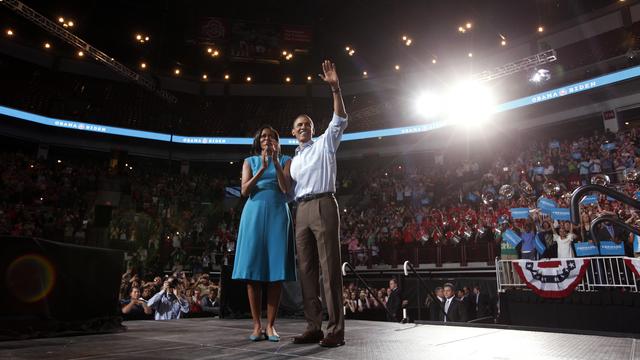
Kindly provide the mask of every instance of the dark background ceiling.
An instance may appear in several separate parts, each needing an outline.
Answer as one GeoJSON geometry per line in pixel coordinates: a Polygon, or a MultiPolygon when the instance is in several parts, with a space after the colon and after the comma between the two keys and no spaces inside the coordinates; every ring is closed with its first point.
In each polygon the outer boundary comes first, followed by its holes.
{"type": "MultiPolygon", "coordinates": [[[[462,62],[475,72],[485,69],[478,68],[483,56],[502,50],[520,40],[538,36],[536,28],[542,24],[547,30],[576,17],[605,7],[625,4],[615,0],[534,0],[362,1],[315,1],[273,0],[251,1],[178,1],[170,0],[148,1],[25,1],[25,3],[52,20],[62,16],[75,22],[72,32],[135,70],[143,60],[149,65],[147,70],[157,75],[170,75],[175,67],[181,67],[181,76],[198,78],[206,72],[211,80],[221,79],[223,73],[231,73],[234,81],[240,81],[250,73],[256,82],[277,82],[290,75],[294,82],[304,82],[307,75],[317,73],[321,59],[330,58],[337,63],[344,78],[357,78],[366,70],[371,77],[393,72],[395,63],[404,71],[428,66],[459,69],[462,62]],[[201,20],[205,17],[219,17],[232,24],[240,20],[263,24],[283,24],[309,26],[313,35],[312,42],[305,46],[308,53],[296,53],[291,61],[282,61],[278,64],[266,64],[253,61],[234,61],[229,55],[232,39],[215,44],[222,54],[216,59],[206,53],[207,46],[197,41],[201,20]],[[152,39],[143,45],[136,42],[133,36],[137,33],[148,35],[152,39]],[[458,33],[458,26],[472,21],[472,29],[464,34],[458,33]],[[348,44],[356,49],[355,56],[348,56],[345,49],[348,44]],[[400,39],[407,34],[413,41],[409,48],[400,39]],[[506,38],[507,46],[502,48],[500,34],[506,38]],[[472,59],[466,55],[470,52],[476,54],[472,59]],[[431,63],[433,58],[437,59],[436,66],[431,63]]],[[[0,5],[0,19],[3,27],[16,29],[15,40],[36,46],[49,41],[54,45],[51,50],[63,56],[74,56],[75,50],[0,5]]]]}

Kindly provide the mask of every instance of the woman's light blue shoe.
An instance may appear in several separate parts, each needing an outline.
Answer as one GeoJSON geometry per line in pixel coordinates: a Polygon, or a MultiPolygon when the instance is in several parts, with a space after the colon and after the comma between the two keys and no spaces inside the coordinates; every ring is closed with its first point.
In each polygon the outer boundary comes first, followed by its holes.
{"type": "Polygon", "coordinates": [[[268,336],[267,339],[272,342],[279,342],[280,340],[280,336],[276,335],[270,335],[272,336],[268,336]]]}
{"type": "Polygon", "coordinates": [[[261,341],[266,339],[267,337],[266,333],[264,332],[261,333],[261,334],[257,336],[253,335],[253,334],[249,336],[249,340],[253,342],[261,341]]]}

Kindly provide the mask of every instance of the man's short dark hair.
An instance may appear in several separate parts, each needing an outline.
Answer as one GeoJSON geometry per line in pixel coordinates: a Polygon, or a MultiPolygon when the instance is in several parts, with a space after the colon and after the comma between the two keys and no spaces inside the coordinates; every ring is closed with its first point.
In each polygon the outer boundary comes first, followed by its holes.
{"type": "Polygon", "coordinates": [[[455,286],[451,283],[445,283],[443,286],[443,288],[449,287],[450,288],[455,291],[455,286]]]}
{"type": "Polygon", "coordinates": [[[295,123],[297,119],[304,116],[304,117],[308,118],[311,122],[313,125],[313,119],[312,121],[311,117],[307,114],[302,113],[300,114],[294,118],[294,120],[292,124],[292,128],[296,127],[295,126],[295,123]]]}
{"type": "Polygon", "coordinates": [[[436,292],[439,291],[443,290],[443,287],[437,286],[439,287],[436,287],[434,291],[436,292]]]}

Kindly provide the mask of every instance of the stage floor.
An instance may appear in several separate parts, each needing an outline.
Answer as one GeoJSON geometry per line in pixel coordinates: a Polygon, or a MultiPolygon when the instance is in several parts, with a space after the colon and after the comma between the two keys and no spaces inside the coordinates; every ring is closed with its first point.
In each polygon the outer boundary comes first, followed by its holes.
{"type": "Polygon", "coordinates": [[[640,359],[640,349],[636,350],[636,340],[631,338],[568,334],[470,327],[387,323],[350,320],[347,325],[346,346],[330,349],[313,344],[297,345],[290,343],[290,337],[301,332],[305,326],[304,320],[280,319],[277,328],[283,340],[277,344],[265,341],[253,343],[246,340],[251,326],[250,320],[200,318],[171,321],[141,321],[125,322],[128,330],[122,333],[0,342],[0,359],[250,359],[339,359],[343,360],[360,359],[518,359],[640,359]]]}

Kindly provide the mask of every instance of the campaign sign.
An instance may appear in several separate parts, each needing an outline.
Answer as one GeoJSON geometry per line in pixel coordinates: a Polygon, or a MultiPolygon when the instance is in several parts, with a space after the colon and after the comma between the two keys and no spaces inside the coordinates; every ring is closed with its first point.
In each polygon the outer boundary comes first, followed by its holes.
{"type": "Polygon", "coordinates": [[[557,208],[552,210],[551,211],[551,215],[552,219],[560,221],[569,221],[570,219],[570,212],[568,208],[557,208]]]}
{"type": "Polygon", "coordinates": [[[578,243],[575,243],[574,245],[577,258],[578,257],[582,257],[595,256],[599,255],[599,250],[597,246],[595,244],[586,242],[582,242],[578,243]]]}
{"type": "Polygon", "coordinates": [[[537,233],[534,239],[534,243],[536,250],[539,255],[541,255],[546,251],[546,247],[544,243],[541,240],[538,234],[537,233]]]}
{"type": "Polygon", "coordinates": [[[601,241],[600,244],[600,254],[604,256],[621,256],[625,255],[624,246],[622,242],[618,243],[616,243],[612,241],[601,241]]]}
{"type": "Polygon", "coordinates": [[[554,201],[550,199],[544,197],[540,197],[537,202],[537,206],[542,212],[546,214],[550,214],[553,209],[557,208],[557,203],[554,201]]]}
{"type": "Polygon", "coordinates": [[[597,197],[597,195],[585,195],[580,202],[581,205],[588,205],[593,204],[598,202],[597,197]]]}
{"type": "Polygon", "coordinates": [[[527,219],[529,216],[529,208],[510,208],[511,216],[514,219],[527,219]]]}
{"type": "Polygon", "coordinates": [[[515,247],[523,240],[517,234],[510,229],[508,229],[504,231],[502,236],[503,240],[510,244],[511,246],[515,247]]]}
{"type": "Polygon", "coordinates": [[[639,236],[634,234],[633,247],[633,249],[634,253],[640,253],[640,238],[639,236]]]}

